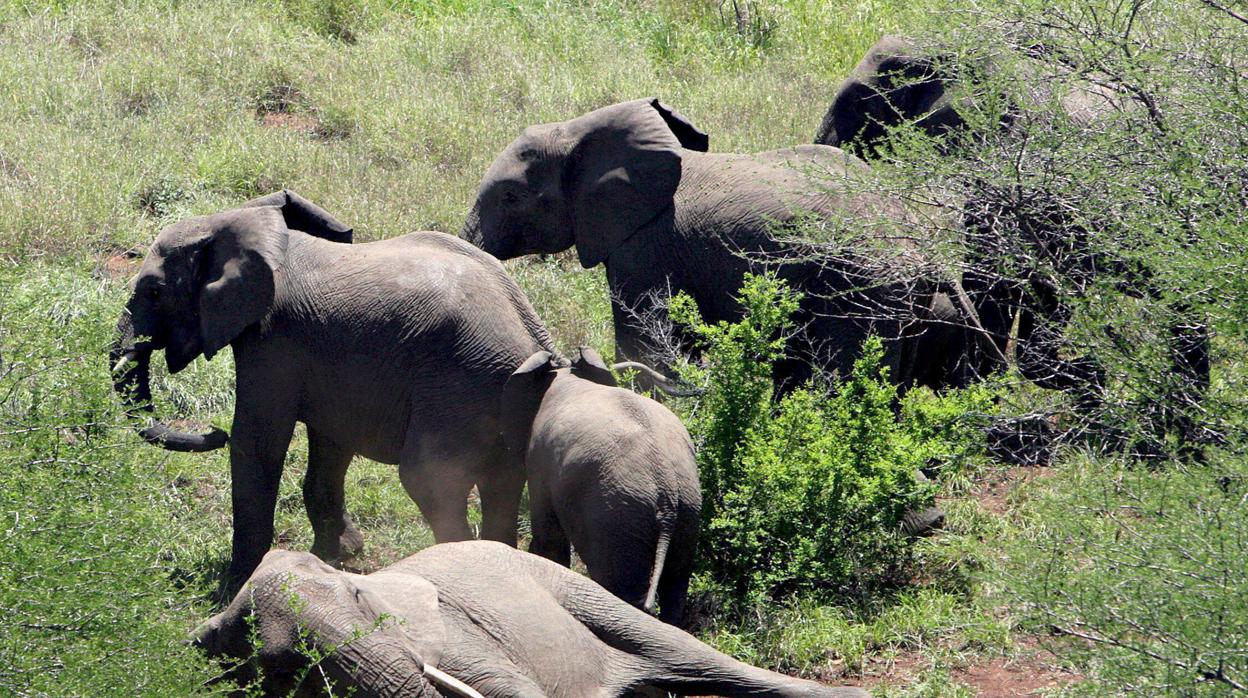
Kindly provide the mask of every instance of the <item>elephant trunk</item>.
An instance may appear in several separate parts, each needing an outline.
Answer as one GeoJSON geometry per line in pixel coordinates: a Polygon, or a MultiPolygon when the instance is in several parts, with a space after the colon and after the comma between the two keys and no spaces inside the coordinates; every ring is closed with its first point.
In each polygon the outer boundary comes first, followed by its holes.
{"type": "MultiPolygon", "coordinates": [[[[345,638],[322,664],[336,683],[354,688],[354,695],[364,698],[395,698],[410,696],[417,698],[432,698],[442,694],[426,675],[426,665],[399,642],[380,631],[369,632],[365,630],[365,634],[356,638],[345,638]]],[[[455,692],[447,691],[446,695],[455,696],[455,692]]]]}
{"type": "Polygon", "coordinates": [[[669,395],[676,397],[693,397],[705,394],[705,389],[682,384],[646,365],[639,362],[629,361],[625,361],[612,364],[611,368],[616,371],[625,370],[636,370],[647,376],[653,385],[669,395]]]}
{"type": "MultiPolygon", "coordinates": [[[[121,396],[128,415],[138,417],[153,413],[150,386],[150,359],[153,349],[149,341],[136,342],[131,314],[126,311],[118,322],[116,338],[109,352],[109,364],[112,369],[114,390],[121,396]]],[[[151,443],[173,451],[188,452],[205,452],[223,447],[229,438],[226,432],[215,428],[204,434],[196,434],[179,431],[159,421],[154,421],[138,430],[141,437],[151,443]]]]}
{"type": "Polygon", "coordinates": [[[477,247],[483,249],[484,241],[483,236],[481,231],[479,209],[478,205],[474,203],[460,231],[460,237],[477,247]]]}
{"type": "Polygon", "coordinates": [[[327,607],[313,603],[304,613],[304,620],[313,630],[317,639],[330,654],[321,662],[331,679],[340,685],[351,687],[359,698],[435,698],[441,696],[456,698],[484,698],[481,694],[469,686],[426,663],[404,635],[403,628],[392,621],[372,621],[356,608],[334,605],[327,607]]]}
{"type": "Polygon", "coordinates": [[[973,303],[959,281],[942,285],[941,291],[947,293],[970,331],[975,341],[991,358],[1002,366],[1008,365],[1009,361],[990,332],[985,328],[973,303]]]}

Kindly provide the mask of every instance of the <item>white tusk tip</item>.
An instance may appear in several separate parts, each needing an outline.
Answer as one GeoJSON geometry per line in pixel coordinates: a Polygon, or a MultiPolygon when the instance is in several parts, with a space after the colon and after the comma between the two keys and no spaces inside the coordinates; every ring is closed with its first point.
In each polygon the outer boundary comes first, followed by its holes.
{"type": "Polygon", "coordinates": [[[127,366],[130,362],[134,361],[137,355],[137,351],[133,351],[126,352],[115,364],[112,368],[112,373],[118,373],[127,366]]]}

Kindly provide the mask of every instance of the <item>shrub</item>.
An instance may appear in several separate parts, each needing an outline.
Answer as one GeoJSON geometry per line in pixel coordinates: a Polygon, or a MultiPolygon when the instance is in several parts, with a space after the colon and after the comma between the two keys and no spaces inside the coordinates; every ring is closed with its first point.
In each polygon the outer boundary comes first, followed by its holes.
{"type": "Polygon", "coordinates": [[[154,451],[132,435],[111,388],[105,356],[118,306],[114,294],[80,271],[33,266],[0,274],[0,509],[5,517],[0,573],[0,695],[182,696],[199,694],[215,669],[182,643],[194,620],[205,614],[203,575],[221,558],[226,539],[205,540],[203,515],[183,500],[183,490],[168,472],[174,457],[154,451]]]}
{"type": "Polygon", "coordinates": [[[701,445],[699,460],[704,493],[704,523],[700,554],[702,581],[736,602],[759,603],[795,595],[860,594],[902,581],[911,543],[899,530],[905,512],[930,503],[930,490],[916,481],[915,472],[937,454],[966,454],[978,437],[976,430],[940,425],[942,400],[959,400],[928,395],[897,412],[898,392],[881,363],[885,349],[880,338],[869,339],[851,373],[829,393],[807,386],[793,391],[776,404],[772,393],[771,364],[783,355],[784,335],[799,297],[772,276],[749,276],[739,298],[746,315],[737,323],[704,324],[688,296],[676,296],[671,305],[673,321],[689,327],[706,355],[706,369],[687,369],[708,386],[706,395],[690,424],[701,445]]]}

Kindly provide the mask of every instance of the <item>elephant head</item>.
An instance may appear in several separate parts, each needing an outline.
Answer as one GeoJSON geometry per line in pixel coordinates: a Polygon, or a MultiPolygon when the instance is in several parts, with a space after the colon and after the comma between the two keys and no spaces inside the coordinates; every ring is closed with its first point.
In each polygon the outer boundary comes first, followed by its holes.
{"type": "MultiPolygon", "coordinates": [[[[287,237],[292,228],[340,242],[351,242],[351,231],[320,208],[292,192],[283,191],[247,202],[237,209],[182,221],[163,230],[151,247],[136,278],[131,282],[131,295],[118,322],[116,337],[110,351],[110,363],[114,368],[114,387],[123,397],[130,412],[150,411],[149,363],[152,352],[163,349],[170,374],[179,372],[200,354],[209,359],[249,328],[262,320],[270,310],[285,261],[287,237]]],[[[175,451],[205,451],[224,446],[227,435],[218,429],[204,435],[179,432],[159,422],[140,431],[144,439],[175,451]]]]}
{"type": "Polygon", "coordinates": [[[1065,117],[1077,124],[1095,123],[1110,112],[1124,108],[1124,99],[1114,88],[1080,77],[1065,66],[1022,54],[956,61],[952,56],[926,52],[896,37],[885,36],[869,50],[846,80],[841,85],[819,128],[815,143],[840,147],[866,157],[879,150],[892,128],[908,123],[930,136],[969,134],[966,116],[974,111],[974,101],[993,95],[984,104],[1004,106],[996,127],[1008,132],[1020,129],[1023,121],[1045,111],[1033,108],[1056,98],[1065,117]]]}
{"type": "Polygon", "coordinates": [[[912,46],[897,37],[885,36],[872,47],[841,86],[824,118],[814,142],[853,150],[863,155],[877,148],[887,135],[889,128],[908,122],[931,136],[963,129],[964,122],[950,93],[951,82],[938,71],[937,60],[923,55],[912,46]]]}
{"type": "Polygon", "coordinates": [[[636,231],[670,208],[681,176],[682,149],[705,151],[709,140],[685,118],[654,98],[614,104],[568,121],[529,127],[499,155],[487,172],[461,236],[502,260],[533,253],[557,253],[575,245],[582,265],[587,269],[605,261],[610,253],[636,231]]]}
{"type": "Polygon", "coordinates": [[[402,609],[393,608],[370,588],[386,581],[339,572],[310,554],[275,549],[267,554],[255,572],[225,610],[201,624],[192,634],[190,643],[212,657],[241,659],[226,677],[243,683],[259,679],[265,695],[303,695],[324,682],[314,675],[298,685],[302,673],[315,658],[329,680],[341,687],[355,687],[357,696],[401,696],[480,695],[470,689],[457,691],[456,682],[435,669],[446,640],[435,587],[425,579],[406,574],[402,578],[402,609]]]}
{"type": "Polygon", "coordinates": [[[549,351],[537,351],[518,367],[509,378],[503,389],[501,410],[503,435],[506,446],[514,452],[525,453],[531,432],[532,425],[546,392],[560,374],[566,374],[602,385],[615,387],[617,383],[610,369],[595,350],[588,347],[579,347],[574,353],[569,363],[565,363],[549,351]]]}

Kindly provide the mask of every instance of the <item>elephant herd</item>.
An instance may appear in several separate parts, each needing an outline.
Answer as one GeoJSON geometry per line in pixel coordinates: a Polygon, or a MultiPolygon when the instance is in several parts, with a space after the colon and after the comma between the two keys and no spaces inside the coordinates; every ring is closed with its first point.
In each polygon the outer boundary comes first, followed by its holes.
{"type": "Polygon", "coordinates": [[[188,433],[151,419],[140,432],[146,440],[176,451],[230,448],[233,524],[232,558],[223,585],[234,601],[195,632],[194,643],[211,654],[255,659],[237,668],[240,677],[259,666],[265,693],[285,693],[306,674],[308,636],[325,658],[318,666],[329,679],[367,696],[617,696],[650,687],[678,693],[765,696],[846,696],[866,694],[795,680],[733,661],[679,630],[700,524],[700,490],[692,440],[679,420],[661,403],[616,386],[609,366],[589,348],[563,358],[525,295],[497,260],[575,248],[582,266],[604,265],[610,287],[618,358],[653,363],[648,336],[635,319],[660,310],[666,294],[688,292],[709,322],[740,318],[734,296],[747,272],[769,268],[804,293],[787,359],[775,372],[781,391],[820,373],[846,372],[869,333],[885,336],[890,374],[899,384],[943,387],[965,383],[973,357],[1003,358],[1005,328],[986,328],[960,279],[942,278],[912,241],[913,211],[890,194],[855,191],[844,177],[869,165],[840,147],[888,116],[860,90],[862,66],[836,100],[821,139],[835,141],[748,155],[708,154],[708,136],[657,98],[618,103],[563,122],[529,127],[490,165],[460,236],[425,231],[367,244],[352,244],[352,229],[318,206],[289,190],[254,199],[231,210],[178,222],[159,233],[134,281],[110,355],[115,385],[132,413],[150,410],[149,366],[153,352],[163,351],[170,374],[231,346],[236,368],[236,405],[231,432],[188,433]],[[364,541],[345,508],[345,471],[355,455],[398,465],[400,479],[440,544],[368,576],[330,567],[360,551],[364,541]],[[279,480],[297,421],[307,426],[308,462],[302,497],[315,535],[311,555],[271,549],[279,480]],[[893,224],[859,230],[840,255],[814,258],[777,233],[811,220],[878,217],[893,224]],[[528,482],[534,555],[516,551],[518,507],[528,482]],[[483,541],[471,541],[466,502],[473,487],[480,493],[483,541]],[[572,547],[585,563],[591,580],[568,571],[572,547]]]}

